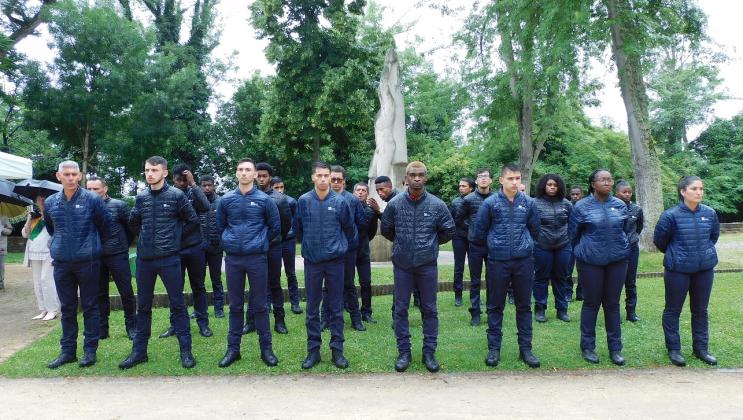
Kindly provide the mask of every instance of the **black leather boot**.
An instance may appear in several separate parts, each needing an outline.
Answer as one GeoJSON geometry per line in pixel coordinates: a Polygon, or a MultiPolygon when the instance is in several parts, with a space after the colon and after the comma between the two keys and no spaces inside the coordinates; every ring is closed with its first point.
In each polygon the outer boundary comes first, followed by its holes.
{"type": "Polygon", "coordinates": [[[677,366],[682,367],[686,365],[686,361],[685,359],[679,350],[669,350],[668,353],[669,358],[671,361],[673,365],[677,366]]]}
{"type": "Polygon", "coordinates": [[[410,352],[404,352],[399,354],[395,364],[395,370],[398,372],[402,372],[406,371],[409,366],[411,362],[412,357],[410,352]]]}
{"type": "Polygon", "coordinates": [[[636,322],[640,321],[640,319],[637,315],[636,313],[635,306],[627,306],[626,309],[626,319],[631,322],[636,322]]]}

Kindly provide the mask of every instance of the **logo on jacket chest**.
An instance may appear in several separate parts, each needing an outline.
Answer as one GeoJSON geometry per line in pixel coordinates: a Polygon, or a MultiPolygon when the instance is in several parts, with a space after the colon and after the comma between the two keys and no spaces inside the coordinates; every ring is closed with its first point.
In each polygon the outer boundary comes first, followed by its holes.
{"type": "Polygon", "coordinates": [[[329,211],[335,211],[335,208],[331,206],[328,206],[327,209],[329,211]]]}

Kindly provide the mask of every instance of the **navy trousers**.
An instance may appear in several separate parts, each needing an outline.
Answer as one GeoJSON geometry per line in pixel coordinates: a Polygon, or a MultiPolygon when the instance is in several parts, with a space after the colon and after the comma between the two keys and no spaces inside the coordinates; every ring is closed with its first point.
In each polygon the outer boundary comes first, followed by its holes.
{"type": "MultiPolygon", "coordinates": [[[[284,297],[280,282],[281,276],[282,248],[281,244],[271,245],[267,254],[267,288],[266,309],[268,312],[269,306],[269,302],[273,307],[274,319],[283,321],[285,317],[283,305],[284,301],[284,297]]],[[[253,292],[248,292],[248,302],[246,312],[246,323],[250,324],[254,324],[254,308],[252,305],[253,299],[249,295],[253,292]]]]}
{"type": "Polygon", "coordinates": [[[78,328],[77,316],[78,302],[78,288],[83,313],[84,325],[84,336],[83,347],[84,353],[96,353],[100,334],[100,324],[98,302],[98,287],[100,271],[99,260],[93,261],[74,263],[53,262],[54,269],[53,274],[56,288],[61,307],[61,317],[62,335],[60,341],[61,353],[76,355],[78,328]]]}
{"type": "Polygon", "coordinates": [[[486,303],[488,318],[487,340],[489,350],[501,350],[503,314],[509,284],[512,288],[516,309],[516,321],[518,333],[518,344],[520,350],[532,350],[532,329],[531,296],[534,274],[534,261],[532,256],[520,259],[500,261],[488,259],[488,268],[486,273],[487,291],[487,299],[486,303]]]}
{"type": "Polygon", "coordinates": [[[681,350],[681,344],[679,330],[679,318],[688,292],[690,301],[692,340],[692,346],[695,351],[708,351],[708,305],[713,284],[714,270],[710,269],[693,273],[682,273],[666,270],[664,275],[665,291],[665,307],[663,313],[662,323],[667,350],[681,350]]]}
{"type": "Polygon", "coordinates": [[[250,307],[255,308],[253,313],[261,350],[270,349],[272,345],[272,339],[266,302],[268,282],[268,266],[266,254],[252,254],[254,255],[239,256],[227,255],[225,259],[225,268],[230,310],[229,314],[228,349],[239,352],[242,335],[244,310],[246,275],[249,283],[249,293],[250,307]]]}
{"type": "Polygon", "coordinates": [[[453,236],[452,241],[454,256],[454,268],[453,289],[456,294],[461,295],[463,288],[463,279],[465,259],[468,251],[469,243],[466,237],[453,236]]]}
{"type": "Polygon", "coordinates": [[[627,259],[600,266],[588,264],[581,261],[577,261],[584,300],[582,305],[580,327],[581,331],[581,349],[595,350],[596,324],[599,307],[603,307],[608,347],[610,351],[622,351],[621,331],[619,305],[622,287],[626,277],[627,259]]]}
{"type": "Polygon", "coordinates": [[[222,265],[223,255],[221,252],[217,253],[210,253],[208,252],[205,254],[206,258],[206,264],[208,268],[213,292],[213,305],[215,310],[223,310],[225,302],[223,285],[221,277],[222,275],[222,265]]]}
{"type": "MultiPolygon", "coordinates": [[[[481,314],[481,300],[480,296],[482,269],[488,258],[488,252],[487,245],[483,244],[477,244],[473,242],[469,242],[468,255],[468,259],[470,275],[470,302],[471,306],[469,310],[471,314],[481,314]]],[[[486,269],[486,276],[487,278],[489,266],[486,269]]]]}
{"type": "Polygon", "coordinates": [[[343,351],[344,335],[343,300],[344,278],[344,258],[341,257],[318,263],[314,263],[304,260],[305,276],[305,289],[307,298],[306,315],[307,347],[308,352],[319,350],[321,343],[320,318],[320,304],[323,299],[323,283],[327,289],[327,294],[326,298],[330,312],[330,318],[328,322],[331,334],[330,348],[336,350],[343,351]]]}
{"type": "Polygon", "coordinates": [[[625,303],[626,307],[635,307],[637,304],[637,288],[636,284],[637,278],[637,272],[639,260],[639,243],[630,245],[630,252],[628,260],[626,279],[624,283],[625,291],[625,303]]]}
{"type": "MultiPolygon", "coordinates": [[[[206,253],[201,244],[180,250],[180,262],[181,274],[185,282],[185,275],[187,270],[192,293],[195,316],[198,326],[208,326],[208,308],[205,284],[206,253]]],[[[171,325],[174,326],[173,317],[171,313],[171,325]]]]}
{"type": "Polygon", "coordinates": [[[131,280],[131,269],[129,264],[128,253],[125,252],[114,255],[105,256],[100,259],[100,266],[98,303],[100,315],[100,335],[107,335],[109,330],[110,301],[109,294],[109,280],[112,276],[122,302],[124,314],[125,326],[127,333],[136,329],[136,305],[131,280]]]}
{"type": "Polygon", "coordinates": [[[136,276],[137,290],[137,331],[133,344],[133,352],[139,354],[147,354],[148,341],[151,335],[152,313],[152,306],[156,277],[159,275],[166,289],[169,298],[171,318],[179,343],[181,351],[191,351],[191,336],[188,316],[183,292],[184,280],[180,265],[181,259],[179,255],[147,260],[137,258],[136,276]]]}
{"type": "MultiPolygon", "coordinates": [[[[361,321],[361,313],[359,309],[358,297],[357,290],[355,286],[355,270],[357,254],[357,250],[349,250],[343,258],[344,262],[344,273],[343,300],[344,308],[348,310],[352,324],[361,321]]],[[[321,318],[324,320],[330,320],[330,310],[328,305],[327,292],[327,288],[323,288],[323,293],[322,314],[321,318]]]]}
{"type": "Polygon", "coordinates": [[[566,311],[568,308],[568,302],[565,293],[570,286],[569,262],[572,254],[572,249],[569,244],[561,248],[552,250],[545,250],[538,247],[534,247],[534,256],[536,268],[534,281],[533,292],[535,304],[543,308],[547,308],[548,302],[548,289],[551,283],[555,307],[559,311],[566,311]]]}
{"type": "Polygon", "coordinates": [[[361,300],[361,304],[360,313],[366,315],[371,315],[373,311],[372,306],[371,267],[369,245],[368,240],[365,245],[361,243],[357,251],[355,264],[359,279],[361,300]]]}
{"type": "Polygon", "coordinates": [[[292,238],[284,241],[282,244],[282,255],[284,270],[287,280],[287,285],[291,304],[298,304],[300,299],[298,284],[295,269],[296,245],[296,239],[292,238]]]}
{"type": "Polygon", "coordinates": [[[412,291],[415,286],[420,294],[420,307],[422,315],[423,331],[423,354],[433,354],[437,349],[438,326],[437,300],[438,278],[437,261],[425,265],[408,269],[403,269],[393,264],[395,308],[395,334],[399,353],[410,353],[411,349],[408,313],[412,291]]]}

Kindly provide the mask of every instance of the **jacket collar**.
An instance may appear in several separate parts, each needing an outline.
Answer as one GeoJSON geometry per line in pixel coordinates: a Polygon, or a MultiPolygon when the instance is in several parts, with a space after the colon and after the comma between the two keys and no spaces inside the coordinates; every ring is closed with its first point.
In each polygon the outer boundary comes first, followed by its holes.
{"type": "Polygon", "coordinates": [[[170,188],[168,182],[167,184],[167,180],[163,185],[163,187],[158,190],[152,190],[150,186],[147,187],[151,194],[153,194],[157,195],[162,193],[170,188]]]}

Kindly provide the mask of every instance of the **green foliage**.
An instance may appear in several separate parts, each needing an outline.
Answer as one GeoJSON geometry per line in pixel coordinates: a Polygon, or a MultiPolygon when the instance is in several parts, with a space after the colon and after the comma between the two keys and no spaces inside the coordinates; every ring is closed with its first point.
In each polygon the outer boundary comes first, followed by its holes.
{"type": "Polygon", "coordinates": [[[84,2],[64,1],[50,10],[50,21],[49,30],[59,54],[50,69],[43,69],[38,65],[31,62],[26,69],[26,84],[24,92],[24,100],[28,108],[26,119],[28,127],[47,130],[50,139],[60,145],[72,157],[81,162],[84,171],[96,171],[98,153],[104,150],[130,122],[128,113],[145,83],[143,70],[151,43],[146,31],[139,25],[120,17],[111,5],[103,3],[95,7],[90,7],[84,2]]]}

